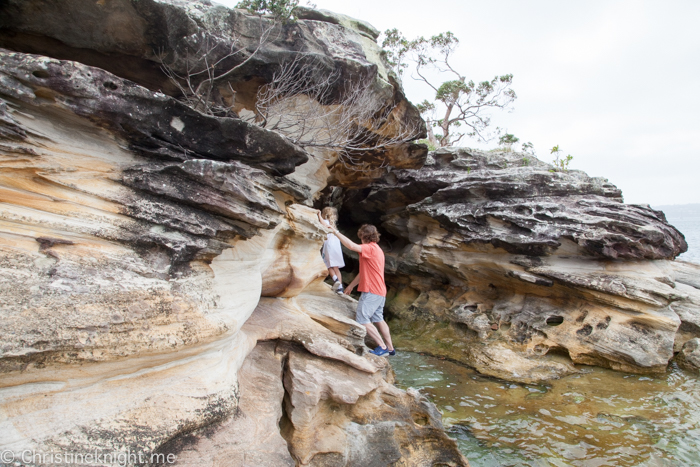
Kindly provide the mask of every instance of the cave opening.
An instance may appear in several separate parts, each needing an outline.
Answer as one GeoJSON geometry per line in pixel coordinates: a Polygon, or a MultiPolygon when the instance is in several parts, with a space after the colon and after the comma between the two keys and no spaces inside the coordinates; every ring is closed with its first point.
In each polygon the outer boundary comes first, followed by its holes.
{"type": "MultiPolygon", "coordinates": [[[[376,212],[368,209],[361,203],[371,194],[372,188],[346,189],[336,186],[327,186],[314,204],[314,208],[321,210],[327,206],[335,207],[338,211],[337,229],[355,243],[361,243],[356,233],[363,224],[371,224],[378,228],[380,235],[379,245],[386,254],[401,251],[406,244],[405,240],[389,232],[383,224],[384,212],[376,212]]],[[[359,271],[359,255],[343,246],[342,248],[345,265],[340,271],[345,285],[352,281],[359,271]]],[[[332,282],[328,277],[326,282],[332,282]]],[[[390,260],[387,255],[387,264],[390,260]]],[[[356,298],[360,297],[358,292],[356,298]]]]}

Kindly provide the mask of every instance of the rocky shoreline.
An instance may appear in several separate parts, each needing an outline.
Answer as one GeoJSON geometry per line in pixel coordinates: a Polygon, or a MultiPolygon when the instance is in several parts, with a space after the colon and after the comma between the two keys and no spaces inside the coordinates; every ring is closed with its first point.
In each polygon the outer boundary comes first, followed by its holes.
{"type": "Polygon", "coordinates": [[[646,206],[624,205],[620,191],[604,179],[592,178],[579,171],[559,171],[531,156],[512,152],[490,153],[458,148],[437,150],[422,169],[392,171],[391,177],[372,185],[370,190],[346,192],[346,201],[363,208],[361,221],[379,222],[392,236],[389,281],[395,293],[387,306],[407,329],[428,328],[422,350],[428,351],[433,332],[441,336],[434,353],[440,352],[492,376],[523,382],[545,381],[577,371],[571,364],[595,365],[637,373],[663,372],[671,359],[698,330],[698,291],[692,278],[700,271],[697,265],[672,260],[688,248],[681,233],[667,223],[662,213],[646,206]],[[544,357],[550,352],[567,357],[568,363],[544,357]]]}
{"type": "MultiPolygon", "coordinates": [[[[256,93],[288,59],[312,56],[320,74],[337,72],[341,78],[324,106],[332,106],[345,81],[370,75],[373,104],[387,110],[385,134],[403,126],[426,127],[383,61],[375,29],[365,23],[328,12],[302,11],[299,22],[284,24],[207,2],[168,0],[46,3],[40,0],[8,0],[0,5],[0,334],[4,337],[0,350],[0,450],[41,452],[177,454],[175,465],[469,465],[445,431],[435,407],[416,391],[397,390],[388,360],[368,354],[364,328],[354,321],[354,298],[336,296],[323,281],[326,269],[318,253],[325,235],[314,210],[327,202],[341,208],[341,229],[352,236],[362,222],[376,223],[384,234],[392,325],[416,337],[403,348],[420,348],[470,365],[485,374],[515,381],[542,381],[574,372],[578,363],[642,373],[663,371],[674,356],[693,366],[700,336],[700,267],[672,260],[687,248],[683,237],[657,210],[623,204],[621,192],[608,182],[576,171],[556,172],[549,165],[521,154],[445,149],[433,153],[412,141],[362,154],[355,167],[343,162],[332,148],[305,148],[238,115],[255,111],[256,93]],[[209,115],[183,104],[161,65],[186,72],[185,51],[205,36],[226,49],[234,39],[254,56],[216,89],[237,115],[209,115]],[[257,52],[254,31],[268,21],[274,37],[257,52]]],[[[243,59],[223,55],[219,64],[224,71],[243,59]]]]}

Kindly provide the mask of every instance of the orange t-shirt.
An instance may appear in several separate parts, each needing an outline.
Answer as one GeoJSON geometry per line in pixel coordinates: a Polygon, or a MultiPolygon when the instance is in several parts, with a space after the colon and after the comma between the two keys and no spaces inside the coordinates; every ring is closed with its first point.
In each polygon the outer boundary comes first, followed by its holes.
{"type": "Polygon", "coordinates": [[[360,260],[360,278],[358,291],[363,292],[368,292],[382,296],[386,296],[386,288],[384,278],[385,257],[383,252],[379,246],[374,242],[361,245],[360,260]]]}

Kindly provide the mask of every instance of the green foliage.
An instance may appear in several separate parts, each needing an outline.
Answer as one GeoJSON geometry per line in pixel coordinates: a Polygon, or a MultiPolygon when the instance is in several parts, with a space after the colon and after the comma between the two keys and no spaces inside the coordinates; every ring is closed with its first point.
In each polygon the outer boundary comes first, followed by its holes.
{"type": "Polygon", "coordinates": [[[438,147],[432,143],[431,143],[429,139],[422,139],[417,141],[418,144],[426,144],[428,148],[429,151],[434,151],[438,149],[438,147]]]}
{"type": "Polygon", "coordinates": [[[520,140],[512,134],[508,133],[506,129],[505,134],[502,134],[503,129],[497,128],[496,133],[500,135],[498,141],[499,147],[496,149],[499,151],[509,152],[513,151],[512,146],[520,140]]]}
{"type": "Polygon", "coordinates": [[[405,62],[406,54],[408,50],[408,42],[396,28],[385,31],[385,36],[382,45],[388,65],[395,71],[398,76],[402,75],[404,71],[408,66],[405,62]]]}
{"type": "Polygon", "coordinates": [[[515,137],[513,134],[507,133],[499,137],[499,139],[498,144],[510,147],[519,141],[519,138],[515,137]]]}
{"type": "Polygon", "coordinates": [[[522,165],[525,166],[529,166],[530,164],[530,159],[526,157],[523,157],[522,160],[522,165]]]}
{"type": "Polygon", "coordinates": [[[385,59],[400,79],[411,63],[416,74],[415,79],[422,81],[433,89],[435,93],[434,104],[425,101],[417,106],[426,119],[429,127],[429,137],[433,143],[445,146],[457,143],[464,136],[474,137],[485,141],[490,139],[484,130],[490,125],[490,120],[483,110],[490,108],[505,108],[517,98],[511,87],[513,75],[509,74],[494,77],[491,81],[475,82],[467,79],[451,66],[451,56],[459,44],[458,38],[450,31],[427,38],[421,36],[409,41],[397,29],[385,30],[382,46],[385,50],[385,59]],[[441,82],[427,76],[427,71],[436,71],[441,74],[453,75],[450,79],[441,82]],[[433,118],[437,110],[444,111],[441,118],[433,118]],[[466,134],[456,130],[462,126],[466,126],[466,134]],[[437,129],[442,133],[432,134],[431,128],[437,129]]]}
{"type": "Polygon", "coordinates": [[[461,80],[451,80],[443,83],[438,89],[434,98],[439,101],[456,101],[462,93],[470,93],[474,91],[475,85],[473,81],[466,83],[461,80]]]}
{"type": "Polygon", "coordinates": [[[553,172],[560,171],[568,171],[570,161],[574,158],[570,154],[565,157],[561,155],[562,151],[560,149],[558,144],[551,149],[550,154],[554,154],[555,158],[553,161],[554,169],[550,170],[553,172]]]}
{"type": "Polygon", "coordinates": [[[241,0],[236,6],[236,8],[247,9],[249,12],[259,14],[271,14],[278,20],[285,22],[295,22],[297,19],[295,10],[299,4],[299,0],[241,0]]]}
{"type": "Polygon", "coordinates": [[[523,143],[521,147],[523,152],[530,154],[534,156],[535,154],[534,147],[533,143],[529,142],[525,143],[523,143]]]}
{"type": "Polygon", "coordinates": [[[435,109],[435,105],[432,103],[426,100],[423,101],[423,102],[416,105],[416,107],[421,114],[431,111],[435,109]]]}

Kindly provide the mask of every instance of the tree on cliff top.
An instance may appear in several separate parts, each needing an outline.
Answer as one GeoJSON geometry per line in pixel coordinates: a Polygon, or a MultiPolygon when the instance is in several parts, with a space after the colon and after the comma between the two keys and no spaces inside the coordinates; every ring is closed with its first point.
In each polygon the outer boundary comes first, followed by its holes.
{"type": "Polygon", "coordinates": [[[515,92],[510,88],[513,76],[509,74],[497,76],[490,81],[475,82],[467,79],[452,67],[450,62],[452,54],[460,42],[451,32],[442,33],[427,39],[421,36],[413,40],[408,40],[396,29],[386,30],[382,46],[385,49],[387,60],[400,78],[409,67],[409,63],[413,63],[415,75],[413,79],[422,81],[432,88],[435,93],[435,103],[426,100],[417,106],[421,114],[425,116],[428,124],[428,137],[431,144],[442,147],[457,144],[465,135],[485,141],[489,139],[485,131],[490,124],[490,119],[486,113],[489,108],[507,108],[516,98],[515,92]],[[454,77],[441,83],[428,74],[434,71],[454,77]],[[469,127],[466,133],[459,131],[462,125],[469,127]],[[435,118],[436,112],[442,112],[442,118],[435,118]],[[438,129],[441,133],[435,134],[433,128],[438,129]]]}
{"type": "Polygon", "coordinates": [[[236,8],[247,9],[249,12],[259,14],[269,14],[273,16],[278,20],[285,22],[293,22],[297,19],[295,10],[299,4],[299,0],[241,0],[236,6],[236,8]]]}

